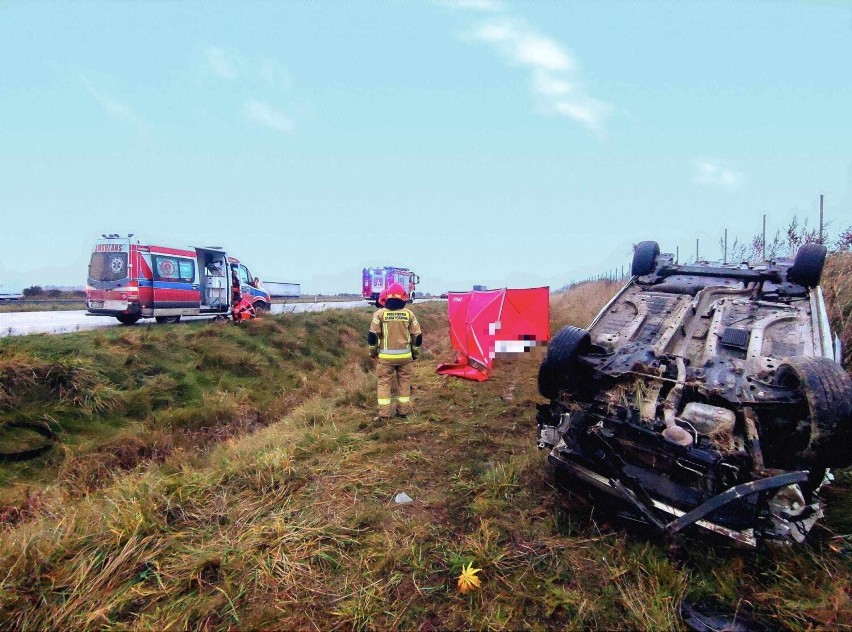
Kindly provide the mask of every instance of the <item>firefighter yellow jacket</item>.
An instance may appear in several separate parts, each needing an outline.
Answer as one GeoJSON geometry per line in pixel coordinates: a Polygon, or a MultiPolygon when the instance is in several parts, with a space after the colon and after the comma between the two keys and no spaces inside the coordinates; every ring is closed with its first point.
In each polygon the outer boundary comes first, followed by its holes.
{"type": "Polygon", "coordinates": [[[381,308],[374,313],[369,330],[378,337],[378,357],[380,361],[395,364],[403,364],[413,360],[412,351],[413,341],[422,333],[420,325],[416,317],[412,311],[406,308],[395,310],[381,308]]]}

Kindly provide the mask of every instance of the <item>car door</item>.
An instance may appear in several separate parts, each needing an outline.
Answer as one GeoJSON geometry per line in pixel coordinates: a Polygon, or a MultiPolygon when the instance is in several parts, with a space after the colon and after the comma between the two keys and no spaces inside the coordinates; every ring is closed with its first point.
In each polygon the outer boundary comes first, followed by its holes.
{"type": "Polygon", "coordinates": [[[200,310],[200,295],[196,262],[195,258],[180,255],[175,253],[158,252],[152,253],[153,281],[153,294],[155,315],[189,315],[198,314],[200,310]]]}

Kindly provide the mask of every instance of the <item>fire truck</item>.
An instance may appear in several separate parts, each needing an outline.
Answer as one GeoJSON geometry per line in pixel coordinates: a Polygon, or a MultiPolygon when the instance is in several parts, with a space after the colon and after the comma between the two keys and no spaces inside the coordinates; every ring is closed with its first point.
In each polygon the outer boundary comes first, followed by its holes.
{"type": "Polygon", "coordinates": [[[401,282],[407,289],[412,303],[416,298],[416,284],[420,282],[419,276],[407,268],[391,267],[382,267],[380,268],[365,268],[362,272],[362,297],[369,302],[374,303],[378,306],[377,300],[381,291],[395,282],[401,282]]]}
{"type": "Polygon", "coordinates": [[[182,316],[206,315],[223,317],[230,314],[234,290],[238,282],[240,297],[252,304],[257,311],[268,311],[270,307],[270,295],[242,262],[218,247],[195,247],[181,248],[142,244],[127,237],[110,234],[95,243],[89,265],[86,293],[88,315],[116,317],[122,324],[131,325],[143,318],[153,318],[159,323],[177,323],[182,316]]]}

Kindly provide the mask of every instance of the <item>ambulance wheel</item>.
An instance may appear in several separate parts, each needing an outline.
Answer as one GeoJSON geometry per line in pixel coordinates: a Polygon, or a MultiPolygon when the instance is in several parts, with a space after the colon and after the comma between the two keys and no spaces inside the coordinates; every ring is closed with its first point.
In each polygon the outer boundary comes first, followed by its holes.
{"type": "Polygon", "coordinates": [[[268,313],[271,309],[270,305],[264,301],[259,301],[254,304],[255,311],[259,312],[268,313]]]}
{"type": "Polygon", "coordinates": [[[121,314],[116,316],[117,320],[123,325],[132,325],[136,323],[140,318],[140,316],[135,314],[121,314]]]}
{"type": "Polygon", "coordinates": [[[181,318],[180,314],[175,316],[159,316],[155,317],[156,322],[160,324],[174,324],[179,322],[181,318]]]}

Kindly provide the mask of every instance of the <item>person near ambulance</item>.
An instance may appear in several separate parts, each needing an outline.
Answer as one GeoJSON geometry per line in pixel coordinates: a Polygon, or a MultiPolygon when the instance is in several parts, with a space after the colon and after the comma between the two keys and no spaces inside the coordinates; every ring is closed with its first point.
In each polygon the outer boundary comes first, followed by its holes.
{"type": "Polygon", "coordinates": [[[232,312],[233,320],[238,323],[243,321],[252,319],[256,317],[256,311],[253,305],[245,299],[241,299],[239,303],[233,307],[232,312]]]}
{"type": "Polygon", "coordinates": [[[231,302],[232,308],[236,308],[242,299],[241,282],[238,273],[238,264],[231,264],[231,302]]]}
{"type": "Polygon", "coordinates": [[[413,312],[405,307],[408,296],[403,285],[397,281],[387,288],[384,306],[374,312],[368,335],[368,341],[371,358],[376,359],[378,416],[377,420],[388,419],[391,415],[394,398],[397,404],[396,411],[397,416],[405,417],[412,411],[411,398],[411,382],[413,374],[413,361],[418,357],[422,341],[422,333],[420,325],[413,312]],[[396,398],[393,394],[394,377],[397,383],[396,398]]]}

